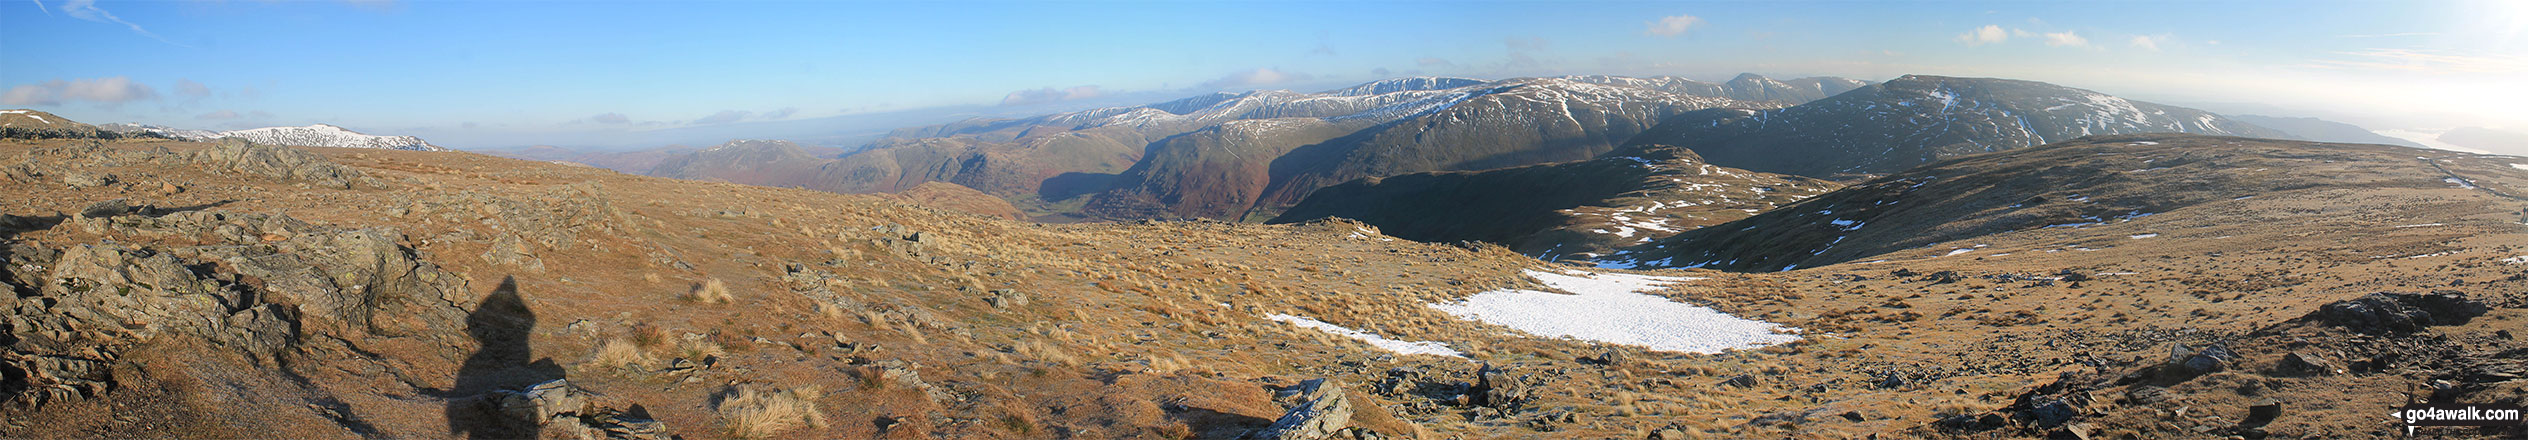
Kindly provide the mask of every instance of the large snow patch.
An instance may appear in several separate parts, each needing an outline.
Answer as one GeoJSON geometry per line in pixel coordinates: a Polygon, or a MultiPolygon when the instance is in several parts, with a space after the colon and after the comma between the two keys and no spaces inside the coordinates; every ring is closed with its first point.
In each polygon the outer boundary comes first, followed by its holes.
{"type": "Polygon", "coordinates": [[[1668,284],[1699,279],[1622,274],[1577,272],[1568,274],[1528,270],[1526,274],[1548,286],[1571,294],[1512,289],[1483,292],[1456,303],[1430,305],[1434,308],[1459,317],[1507,327],[1537,336],[1566,338],[1638,346],[1658,351],[1714,353],[1737,348],[1749,348],[1796,341],[1798,336],[1781,333],[1792,329],[1771,323],[1734,317],[1709,308],[1671,301],[1665,298],[1641,293],[1668,284]]]}
{"type": "Polygon", "coordinates": [[[1463,358],[1461,353],[1449,348],[1443,343],[1428,341],[1407,341],[1391,340],[1375,334],[1360,331],[1305,317],[1283,314],[1274,314],[1267,317],[1276,321],[1288,322],[1300,327],[1316,329],[1321,331],[1362,341],[1375,347],[1400,354],[1423,354],[1463,358]]]}

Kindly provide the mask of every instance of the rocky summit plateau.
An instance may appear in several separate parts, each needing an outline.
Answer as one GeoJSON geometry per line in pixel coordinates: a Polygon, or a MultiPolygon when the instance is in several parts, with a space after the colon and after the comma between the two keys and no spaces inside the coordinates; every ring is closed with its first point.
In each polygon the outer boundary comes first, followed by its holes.
{"type": "MultiPolygon", "coordinates": [[[[1604,76],[1487,81],[1434,78],[1379,82],[1314,94],[1248,93],[1030,119],[911,129],[882,149],[837,152],[781,141],[737,141],[657,159],[658,178],[553,160],[279,138],[134,135],[28,110],[0,115],[0,286],[0,438],[1342,438],[2394,438],[2404,427],[2380,415],[2415,399],[2503,404],[2528,399],[2528,158],[2397,146],[2259,138],[2274,131],[2213,115],[2032,82],[1910,76],[1879,84],[1738,79],[1747,89],[1604,76]],[[1044,182],[856,172],[866,156],[929,157],[949,145],[983,159],[1021,153],[1103,161],[1103,192],[1073,192],[1091,212],[1141,211],[1148,220],[1044,224],[1008,191],[1046,191],[1044,182]],[[1497,128],[1531,125],[1535,136],[1495,154],[1441,153],[1497,128]],[[893,188],[881,195],[805,184],[836,176],[893,188]],[[1148,147],[1062,150],[1087,135],[1148,147]]],[[[2519,427],[2441,430],[2451,438],[2516,438],[2519,427]]]]}

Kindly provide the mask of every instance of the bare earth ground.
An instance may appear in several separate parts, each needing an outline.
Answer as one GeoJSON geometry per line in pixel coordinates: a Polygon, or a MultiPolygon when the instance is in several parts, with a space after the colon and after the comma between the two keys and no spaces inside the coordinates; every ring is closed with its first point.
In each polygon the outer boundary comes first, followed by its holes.
{"type": "MultiPolygon", "coordinates": [[[[1777,273],[1659,271],[1700,277],[1662,295],[1803,329],[1803,342],[1705,356],[1523,336],[1426,307],[1491,289],[1534,286],[1519,271],[1546,265],[1499,248],[1391,241],[1347,222],[1270,226],[1201,222],[1041,225],[952,213],[878,197],[664,179],[470,154],[304,148],[368,177],[342,188],[307,178],[271,178],[155,159],[211,147],[174,142],[0,141],[0,166],[21,169],[0,182],[0,213],[12,215],[6,239],[65,255],[105,248],[176,257],[197,273],[247,292],[280,292],[280,278],[238,275],[257,258],[325,259],[313,240],[376,227],[425,267],[399,282],[449,274],[446,299],[393,297],[376,317],[344,317],[278,293],[259,297],[301,318],[283,348],[258,350],[177,332],[116,340],[115,329],[73,326],[86,351],[5,357],[14,372],[43,358],[104,360],[111,387],[0,409],[0,437],[496,437],[540,434],[484,424],[474,396],[564,377],[595,406],[656,419],[683,438],[1230,438],[1266,426],[1289,409],[1275,391],[1315,377],[1338,380],[1358,409],[1349,425],[1384,438],[1851,437],[2376,438],[2403,431],[2386,413],[2416,392],[2480,403],[2521,403],[2528,278],[2514,258],[2528,253],[2520,217],[2528,175],[2502,159],[2455,154],[2429,161],[2398,148],[2282,173],[2396,172],[2413,182],[2300,188],[2091,227],[2024,230],[1977,236],[1966,255],[1935,245],[1856,262],[1777,273]],[[2490,307],[2472,321],[2405,332],[2365,333],[2303,318],[2326,304],[2377,292],[2449,291],[2490,307]],[[1274,313],[1301,315],[1398,339],[1445,342],[1471,359],[1396,355],[1338,336],[1264,319],[1274,313]],[[812,413],[769,435],[738,422],[739,393],[794,390],[812,413]],[[2221,345],[2238,354],[2221,372],[2156,374],[2174,345],[2221,345]],[[254,233],[233,236],[145,224],[213,213],[254,233]],[[1467,398],[1481,362],[1508,373],[1490,388],[1525,397],[1508,404],[1467,398]],[[2283,374],[2275,365],[2293,351],[2342,365],[2339,374],[2283,374]],[[96,218],[76,214],[109,198],[158,209],[96,218]],[[2281,403],[2279,417],[2255,427],[2241,424],[2267,398],[2281,403]],[[313,226],[254,227],[278,214],[313,226]],[[2465,176],[2474,189],[2437,180],[2442,172],[2465,176]]],[[[44,298],[102,291],[22,285],[10,314],[42,313],[44,298]]],[[[11,283],[64,276],[13,262],[11,283]]],[[[2494,438],[2521,432],[2439,428],[2439,436],[2494,438]]],[[[193,323],[125,322],[129,328],[182,328],[193,323]]],[[[39,342],[20,326],[17,347],[39,342]]]]}

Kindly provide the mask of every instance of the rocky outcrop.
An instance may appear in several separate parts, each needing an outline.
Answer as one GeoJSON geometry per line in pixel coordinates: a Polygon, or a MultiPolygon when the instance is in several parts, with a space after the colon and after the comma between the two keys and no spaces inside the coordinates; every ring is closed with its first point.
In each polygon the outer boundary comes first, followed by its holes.
{"type": "Polygon", "coordinates": [[[2381,292],[2365,295],[2359,298],[2327,304],[2303,319],[2369,334],[2393,334],[2414,332],[2430,326],[2465,324],[2473,318],[2485,314],[2489,309],[2486,305],[2452,293],[2414,294],[2381,292]]]}
{"type": "Polygon", "coordinates": [[[419,337],[454,345],[463,321],[466,281],[419,260],[392,229],[349,230],[317,226],[283,216],[193,211],[155,217],[125,214],[149,209],[121,207],[110,201],[71,218],[60,227],[145,241],[180,237],[205,244],[197,246],[136,245],[113,241],[50,248],[22,242],[9,247],[6,283],[19,294],[6,303],[0,353],[0,396],[25,410],[68,399],[94,397],[116,385],[112,367],[123,352],[146,344],[203,341],[199,347],[236,353],[268,363],[314,333],[338,338],[419,337]]]}
{"type": "Polygon", "coordinates": [[[353,169],[332,162],[322,156],[291,147],[255,143],[240,139],[222,139],[212,148],[172,157],[176,160],[206,167],[216,172],[280,179],[306,181],[316,185],[337,188],[349,188],[356,184],[374,187],[382,184],[353,169]]]}
{"type": "Polygon", "coordinates": [[[1354,410],[1353,405],[1340,385],[1328,379],[1314,379],[1305,381],[1290,390],[1298,393],[1297,400],[1298,404],[1265,429],[1248,437],[1255,439],[1280,440],[1315,440],[1332,438],[1349,426],[1354,410]]]}
{"type": "Polygon", "coordinates": [[[587,400],[585,392],[569,384],[567,380],[558,379],[536,384],[520,390],[498,390],[472,398],[476,410],[521,428],[532,428],[548,437],[619,440],[664,440],[672,438],[663,422],[611,408],[597,407],[587,400]]]}

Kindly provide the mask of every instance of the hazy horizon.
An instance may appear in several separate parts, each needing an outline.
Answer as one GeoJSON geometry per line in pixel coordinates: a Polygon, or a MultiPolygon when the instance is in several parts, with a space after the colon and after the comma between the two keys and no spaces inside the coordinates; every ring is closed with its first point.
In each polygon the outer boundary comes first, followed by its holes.
{"type": "Polygon", "coordinates": [[[91,123],[134,122],[206,129],[329,123],[376,134],[416,135],[454,148],[665,145],[672,134],[700,139],[762,127],[780,134],[817,132],[839,142],[892,128],[972,116],[1021,115],[1105,105],[1138,104],[1215,91],[1282,89],[1308,91],[1392,77],[1431,75],[1488,79],[1574,74],[1677,76],[1718,82],[1745,71],[1780,79],[1831,75],[1877,82],[1911,73],[2043,81],[2142,100],[2231,112],[2325,118],[2378,130],[2428,131],[2468,126],[2528,129],[2528,113],[2512,109],[2528,99],[2528,6],[2514,2],[2130,4],[1912,3],[976,3],[130,2],[36,1],[0,6],[0,23],[15,31],[1,37],[0,105],[38,109],[91,123]]]}

